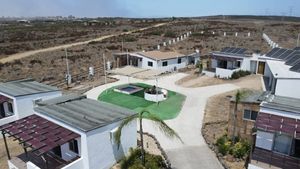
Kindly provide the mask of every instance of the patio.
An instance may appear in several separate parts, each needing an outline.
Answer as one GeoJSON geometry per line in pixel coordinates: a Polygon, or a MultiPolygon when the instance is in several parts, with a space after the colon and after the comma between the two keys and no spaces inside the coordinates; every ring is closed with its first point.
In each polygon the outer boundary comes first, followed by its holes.
{"type": "Polygon", "coordinates": [[[33,166],[37,167],[41,169],[56,168],[60,168],[65,165],[79,158],[79,156],[75,157],[71,160],[66,161],[61,157],[62,151],[60,146],[76,138],[80,137],[80,135],[62,127],[41,117],[37,115],[32,115],[27,117],[2,126],[0,126],[8,159],[11,164],[19,168],[23,168],[29,164],[33,166]],[[25,153],[15,156],[16,157],[11,157],[8,144],[7,143],[7,134],[9,138],[10,137],[14,137],[14,141],[18,141],[20,145],[23,149],[25,153]]]}

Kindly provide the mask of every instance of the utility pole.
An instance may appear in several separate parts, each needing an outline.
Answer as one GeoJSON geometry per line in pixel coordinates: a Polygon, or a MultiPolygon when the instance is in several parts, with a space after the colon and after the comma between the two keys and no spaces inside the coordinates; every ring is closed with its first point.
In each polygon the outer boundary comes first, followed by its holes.
{"type": "Polygon", "coordinates": [[[127,65],[129,65],[129,58],[128,53],[128,49],[126,50],[127,60],[127,65]]]}
{"type": "Polygon", "coordinates": [[[67,86],[69,86],[70,82],[70,78],[72,78],[70,76],[69,65],[68,61],[67,48],[65,48],[66,64],[67,68],[67,73],[66,78],[67,82],[67,86]]]}
{"type": "Polygon", "coordinates": [[[103,53],[103,61],[104,73],[105,80],[104,78],[105,81],[103,82],[106,84],[107,83],[106,70],[106,65],[105,61],[106,63],[105,58],[105,53],[103,53]]]}
{"type": "Polygon", "coordinates": [[[297,47],[299,47],[299,45],[300,33],[298,35],[297,43],[297,47]]]}

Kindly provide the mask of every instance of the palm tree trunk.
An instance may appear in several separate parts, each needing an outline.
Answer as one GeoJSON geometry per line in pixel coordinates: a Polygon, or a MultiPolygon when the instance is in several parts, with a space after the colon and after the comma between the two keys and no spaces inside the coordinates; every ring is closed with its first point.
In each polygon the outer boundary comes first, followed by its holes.
{"type": "Polygon", "coordinates": [[[144,144],[143,135],[142,120],[142,113],[141,113],[139,118],[140,122],[140,132],[141,146],[141,151],[142,165],[145,166],[145,157],[144,144]]]}
{"type": "Polygon", "coordinates": [[[237,101],[236,101],[233,114],[233,128],[232,139],[232,143],[235,144],[235,139],[236,125],[237,108],[238,104],[237,101]]]}

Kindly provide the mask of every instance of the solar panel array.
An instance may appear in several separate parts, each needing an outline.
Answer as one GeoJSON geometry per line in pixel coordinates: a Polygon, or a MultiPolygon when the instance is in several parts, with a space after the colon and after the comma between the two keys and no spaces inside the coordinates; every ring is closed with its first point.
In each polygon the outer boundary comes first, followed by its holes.
{"type": "Polygon", "coordinates": [[[227,47],[224,48],[220,51],[224,53],[235,54],[244,54],[247,49],[241,48],[227,47]]]}
{"type": "Polygon", "coordinates": [[[296,47],[292,50],[300,50],[300,47],[296,47]]]}
{"type": "Polygon", "coordinates": [[[299,72],[300,74],[300,47],[297,47],[293,49],[276,48],[273,48],[271,51],[266,54],[266,56],[273,58],[278,59],[285,61],[285,64],[293,67],[290,68],[291,71],[299,72]]]}

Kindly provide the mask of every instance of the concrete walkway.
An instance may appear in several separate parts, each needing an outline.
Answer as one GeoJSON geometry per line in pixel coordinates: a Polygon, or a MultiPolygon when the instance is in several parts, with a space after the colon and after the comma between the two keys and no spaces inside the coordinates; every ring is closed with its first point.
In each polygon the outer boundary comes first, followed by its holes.
{"type": "MultiPolygon", "coordinates": [[[[239,88],[237,86],[230,84],[225,84],[205,87],[197,88],[186,88],[175,85],[176,81],[187,75],[182,73],[177,73],[169,76],[161,77],[158,82],[158,86],[164,88],[178,92],[186,95],[186,100],[180,113],[176,119],[164,121],[179,134],[183,141],[183,145],[180,141],[167,139],[151,121],[145,120],[143,124],[144,128],[144,131],[154,134],[166,152],[170,159],[173,169],[219,169],[223,168],[214,153],[209,149],[202,136],[201,131],[203,116],[206,103],[209,97],[239,88]]],[[[109,84],[97,87],[91,90],[86,93],[88,98],[96,99],[101,92],[108,88],[116,85],[128,83],[128,78],[121,76],[114,76],[119,79],[119,81],[109,84]]],[[[130,78],[129,82],[140,82],[152,85],[156,84],[155,80],[139,80],[130,78]]]]}

